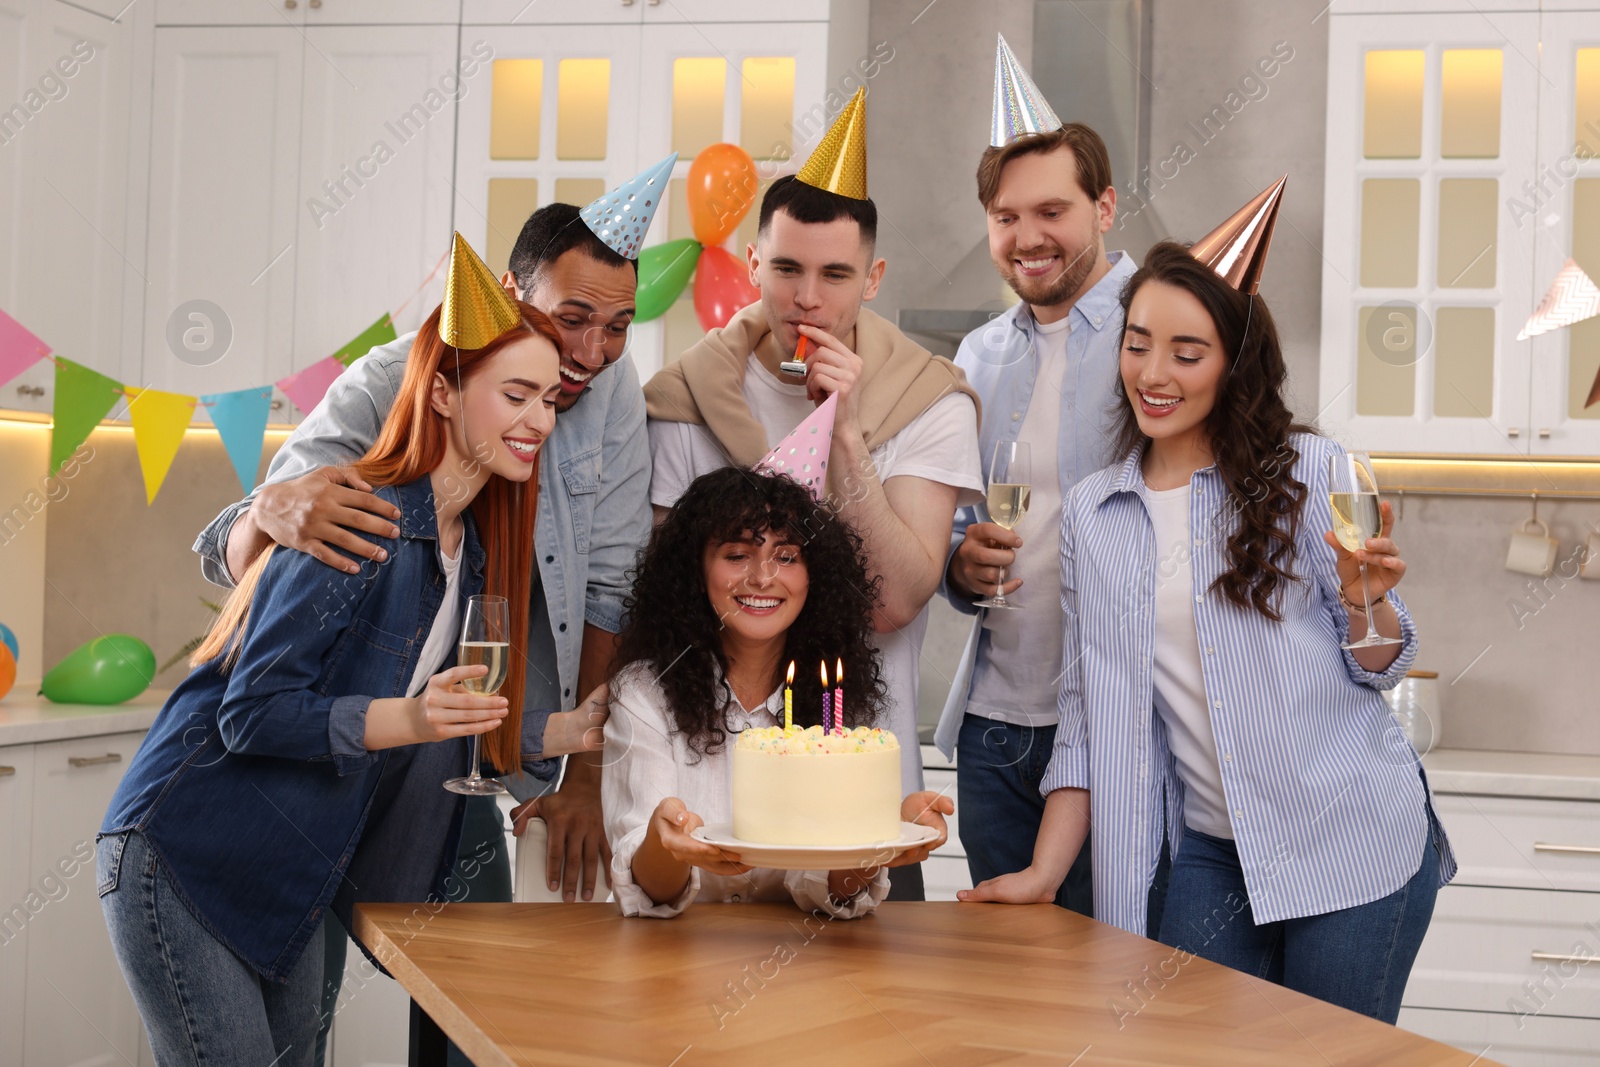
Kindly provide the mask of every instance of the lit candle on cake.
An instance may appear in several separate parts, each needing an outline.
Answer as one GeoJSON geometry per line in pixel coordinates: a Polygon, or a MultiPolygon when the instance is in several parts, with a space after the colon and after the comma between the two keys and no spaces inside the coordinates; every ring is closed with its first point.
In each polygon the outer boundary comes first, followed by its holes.
{"type": "Polygon", "coordinates": [[[792,728],[792,687],[795,670],[795,662],[791,661],[788,667],[784,692],[784,727],[786,731],[792,728]]]}
{"type": "Polygon", "coordinates": [[[843,698],[842,681],[843,673],[842,658],[836,661],[836,668],[833,710],[834,719],[837,730],[842,734],[845,729],[843,719],[843,698]]]}
{"type": "Polygon", "coordinates": [[[819,668],[822,688],[822,726],[825,734],[832,729],[831,699],[826,672],[826,663],[822,661],[819,668]]]}

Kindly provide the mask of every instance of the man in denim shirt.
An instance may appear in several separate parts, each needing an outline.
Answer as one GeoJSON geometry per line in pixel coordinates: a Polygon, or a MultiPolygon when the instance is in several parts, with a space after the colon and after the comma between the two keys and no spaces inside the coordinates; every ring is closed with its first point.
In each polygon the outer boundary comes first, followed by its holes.
{"type": "MultiPolygon", "coordinates": [[[[532,215],[521,232],[501,284],[549,315],[564,336],[556,428],[545,446],[536,532],[537,572],[533,577],[525,707],[571,708],[605,679],[621,625],[628,570],[648,537],[650,472],[642,391],[632,361],[622,358],[634,309],[637,263],[619,255],[593,233],[571,205],[551,204],[532,215]]],[[[355,566],[329,548],[336,545],[357,556],[375,558],[376,546],[352,530],[389,537],[395,511],[339,465],[357,459],[377,437],[403,375],[414,333],[370,352],[342,375],[274,457],[265,484],[213,520],[194,544],[208,580],[227,587],[271,540],[348,570],[355,566]]],[[[547,877],[564,880],[565,899],[575,899],[581,871],[584,899],[591,899],[598,865],[610,861],[600,817],[598,757],[572,758],[559,792],[524,804],[517,820],[536,813],[551,825],[547,877]]],[[[461,852],[488,871],[474,880],[474,899],[510,899],[509,860],[499,842],[504,825],[492,798],[475,798],[461,852]]]]}
{"type": "MultiPolygon", "coordinates": [[[[947,756],[959,748],[957,815],[974,883],[1028,866],[1044,808],[1038,787],[1049,759],[1057,724],[1057,688],[1063,652],[1059,579],[1059,518],[1063,499],[1076,481],[1108,464],[1123,320],[1118,293],[1136,267],[1125,253],[1105,251],[1104,236],[1115,219],[1115,195],[1106,148],[1097,133],[1082,124],[1063,125],[1051,114],[1053,130],[1023,134],[986,149],[978,168],[979,196],[986,210],[991,255],[999,272],[1023,301],[965,338],[955,359],[982,398],[981,456],[987,481],[997,442],[1027,442],[1032,456],[1032,501],[1020,535],[993,524],[980,506],[957,511],[942,592],[956,609],[976,617],[934,741],[947,756]],[[1003,586],[1004,594],[1016,602],[1017,610],[978,609],[973,602],[1003,586]]],[[[1055,903],[1092,916],[1089,849],[1084,848],[1055,903]]]]}

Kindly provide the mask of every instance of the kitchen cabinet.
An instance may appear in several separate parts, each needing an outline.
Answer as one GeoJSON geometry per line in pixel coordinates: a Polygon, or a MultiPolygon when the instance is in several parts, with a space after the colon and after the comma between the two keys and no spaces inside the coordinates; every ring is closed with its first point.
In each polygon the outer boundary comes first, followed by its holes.
{"type": "MultiPolygon", "coordinates": [[[[958,891],[973,887],[965,850],[959,835],[959,815],[947,818],[948,839],[923,862],[925,898],[930,901],[954,901],[958,891]]],[[[957,772],[955,766],[946,763],[943,756],[932,745],[923,745],[922,749],[924,765],[924,788],[955,799],[957,790],[957,772]]]]}
{"type": "MultiPolygon", "coordinates": [[[[0,1042],[0,1067],[21,1067],[25,1014],[27,926],[31,918],[27,908],[31,867],[9,861],[0,866],[0,904],[5,910],[0,916],[0,1034],[13,1036],[0,1042]]],[[[33,745],[0,747],[0,856],[27,857],[30,839],[29,822],[33,784],[33,745]]]]}
{"type": "MultiPolygon", "coordinates": [[[[119,5],[104,1],[70,5],[43,0],[0,0],[0,159],[0,285],[0,306],[64,356],[116,378],[132,377],[138,366],[137,349],[125,328],[126,314],[138,308],[142,264],[130,242],[129,171],[136,53],[142,39],[133,17],[111,21],[119,5]]],[[[54,399],[54,365],[43,360],[6,385],[0,407],[50,412],[54,399]]]]}
{"type": "Polygon", "coordinates": [[[390,25],[419,23],[453,25],[457,21],[458,7],[456,0],[156,0],[156,20],[158,25],[224,25],[308,26],[352,24],[390,25]]]}
{"type": "MultiPolygon", "coordinates": [[[[265,26],[159,27],[152,134],[149,276],[145,313],[143,380],[154,387],[199,395],[268,383],[316,363],[347,343],[385,310],[396,311],[440,259],[450,231],[454,96],[487,82],[487,72],[456,70],[455,35],[430,26],[265,26]],[[197,313],[215,320],[211,348],[199,352],[173,342],[173,321],[197,313]]],[[[413,329],[432,306],[421,297],[411,301],[396,327],[413,329]]],[[[277,418],[288,419],[290,410],[280,396],[277,418]]]]}
{"type": "Polygon", "coordinates": [[[1600,954],[1600,800],[1440,793],[1434,802],[1460,864],[1456,880],[1439,891],[1432,922],[1408,981],[1399,1025],[1515,1067],[1593,1063],[1594,1048],[1600,1047],[1600,973],[1585,963],[1600,954]]]}
{"type": "Polygon", "coordinates": [[[1600,196],[1583,183],[1600,172],[1574,157],[1574,135],[1600,116],[1584,78],[1600,56],[1584,42],[1600,43],[1600,7],[1543,15],[1532,3],[1478,17],[1457,4],[1367,2],[1330,11],[1329,80],[1326,160],[1320,424],[1352,446],[1371,450],[1520,456],[1584,454],[1600,446],[1600,406],[1584,412],[1572,382],[1600,362],[1583,335],[1567,330],[1520,342],[1517,335],[1567,256],[1582,248],[1600,270],[1600,196]]]}

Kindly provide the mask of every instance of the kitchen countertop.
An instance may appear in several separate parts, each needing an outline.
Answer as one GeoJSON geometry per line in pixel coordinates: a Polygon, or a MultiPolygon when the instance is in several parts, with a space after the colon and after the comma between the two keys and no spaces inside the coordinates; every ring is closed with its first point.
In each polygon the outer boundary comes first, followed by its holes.
{"type": "Polygon", "coordinates": [[[19,681],[0,703],[0,746],[27,744],[127,732],[149,730],[171,690],[150,689],[126,702],[116,705],[56,704],[37,694],[38,682],[24,683],[19,681]]]}

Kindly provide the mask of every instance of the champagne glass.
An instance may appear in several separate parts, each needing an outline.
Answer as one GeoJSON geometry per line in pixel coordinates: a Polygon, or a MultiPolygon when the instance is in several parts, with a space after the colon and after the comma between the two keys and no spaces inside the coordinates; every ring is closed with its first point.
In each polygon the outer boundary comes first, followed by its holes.
{"type": "MultiPolygon", "coordinates": [[[[465,666],[483,665],[489,667],[486,675],[468,678],[459,683],[467,692],[479,695],[494,695],[504,683],[508,673],[510,621],[508,600],[504,597],[488,595],[473,595],[467,602],[459,648],[458,665],[465,666]]],[[[482,777],[480,773],[480,733],[471,737],[471,757],[468,776],[448,780],[443,785],[448,791],[467,795],[489,795],[505,793],[507,789],[496,779],[482,777]]]]}
{"type": "MultiPolygon", "coordinates": [[[[1007,530],[1014,530],[1026,514],[1031,498],[1031,463],[1029,446],[1024,442],[996,442],[991,464],[987,498],[987,506],[991,521],[1007,530]]],[[[1007,575],[1002,567],[994,596],[976,602],[977,606],[987,608],[1015,609],[1020,606],[1006,599],[1002,591],[1007,575]]]]}
{"type": "MultiPolygon", "coordinates": [[[[1367,540],[1377,536],[1381,530],[1381,508],[1375,475],[1368,455],[1359,451],[1329,457],[1329,490],[1335,537],[1344,548],[1353,553],[1364,549],[1367,540]]],[[[1367,565],[1364,561],[1360,563],[1360,576],[1368,631],[1362,640],[1340,644],[1345,649],[1401,644],[1401,640],[1380,635],[1371,620],[1371,602],[1367,579],[1367,565]]]]}

